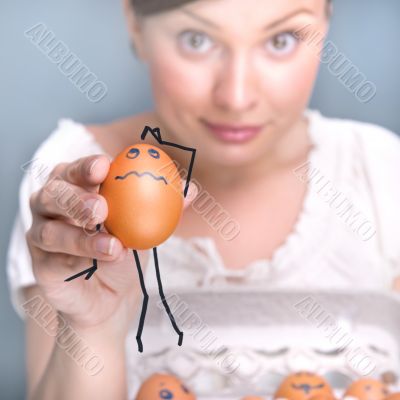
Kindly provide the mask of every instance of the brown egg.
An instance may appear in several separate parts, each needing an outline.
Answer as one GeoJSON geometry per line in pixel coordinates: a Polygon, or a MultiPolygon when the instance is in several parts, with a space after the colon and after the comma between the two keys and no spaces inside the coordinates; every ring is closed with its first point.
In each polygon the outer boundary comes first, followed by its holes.
{"type": "Polygon", "coordinates": [[[351,396],[359,399],[360,400],[382,400],[386,398],[389,394],[389,390],[384,383],[378,380],[367,378],[363,378],[352,383],[346,391],[344,396],[351,396]]]}
{"type": "Polygon", "coordinates": [[[310,400],[336,400],[336,399],[333,395],[325,394],[319,394],[310,398],[310,400]]]}
{"type": "Polygon", "coordinates": [[[174,231],[180,219],[183,208],[183,194],[182,181],[177,169],[171,158],[163,151],[155,146],[142,143],[130,146],[120,153],[111,163],[109,172],[105,180],[100,187],[99,192],[106,199],[108,206],[108,215],[104,224],[108,231],[119,239],[128,248],[141,250],[156,247],[167,239],[174,231]]]}
{"type": "Polygon", "coordinates": [[[246,396],[241,399],[242,400],[264,400],[264,398],[263,397],[255,396],[246,396]]]}
{"type": "Polygon", "coordinates": [[[196,400],[196,396],[182,383],[180,379],[172,375],[156,373],[152,375],[144,381],[140,388],[135,400],[196,400]]]}
{"type": "Polygon", "coordinates": [[[274,396],[275,399],[280,398],[285,398],[289,400],[307,400],[319,395],[334,397],[331,387],[325,379],[318,375],[313,373],[304,371],[292,374],[285,378],[276,392],[274,396]]]}
{"type": "Polygon", "coordinates": [[[384,399],[386,400],[400,400],[400,392],[398,392],[396,393],[390,394],[389,396],[384,399]]]}

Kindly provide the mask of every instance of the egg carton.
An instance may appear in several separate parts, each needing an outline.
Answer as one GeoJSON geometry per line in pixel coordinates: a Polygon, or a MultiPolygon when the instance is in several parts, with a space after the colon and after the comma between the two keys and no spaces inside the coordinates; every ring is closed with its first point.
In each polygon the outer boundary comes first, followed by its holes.
{"type": "MultiPolygon", "coordinates": [[[[228,289],[169,292],[166,297],[177,324],[184,333],[183,345],[179,348],[174,341],[177,337],[158,295],[151,294],[143,335],[144,353],[140,354],[141,379],[160,371],[177,375],[197,394],[199,400],[239,400],[242,396],[251,394],[263,396],[268,400],[286,375],[302,370],[312,371],[326,377],[339,397],[351,381],[363,377],[385,378],[389,380],[392,390],[399,390],[398,381],[400,374],[400,296],[386,292],[370,291],[277,291],[254,289],[228,289]]],[[[131,342],[136,341],[132,335],[131,342]]]]}

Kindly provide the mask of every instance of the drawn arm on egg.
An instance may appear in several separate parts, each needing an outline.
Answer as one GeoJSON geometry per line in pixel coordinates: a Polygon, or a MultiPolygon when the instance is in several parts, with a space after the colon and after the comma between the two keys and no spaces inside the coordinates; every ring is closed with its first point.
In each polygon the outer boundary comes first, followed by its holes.
{"type": "Polygon", "coordinates": [[[178,148],[185,151],[189,151],[192,153],[187,175],[186,180],[184,192],[184,197],[186,197],[188,190],[194,164],[195,157],[196,153],[196,149],[177,144],[169,142],[162,140],[160,130],[159,128],[152,128],[146,125],[141,135],[141,139],[144,140],[149,133],[154,137],[159,144],[173,147],[178,148]]]}

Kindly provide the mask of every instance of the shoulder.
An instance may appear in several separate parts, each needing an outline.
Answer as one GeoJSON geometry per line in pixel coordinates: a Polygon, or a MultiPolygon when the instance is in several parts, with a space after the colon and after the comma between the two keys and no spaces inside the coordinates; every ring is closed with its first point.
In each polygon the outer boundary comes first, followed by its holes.
{"type": "Polygon", "coordinates": [[[136,131],[139,136],[144,124],[153,124],[158,123],[156,116],[150,112],[135,115],[122,119],[112,121],[108,123],[84,125],[83,123],[67,118],[60,119],[54,129],[40,145],[35,150],[30,160],[24,166],[24,171],[34,168],[36,170],[50,170],[59,163],[64,162],[71,162],[79,158],[89,156],[95,154],[104,154],[112,156],[118,153],[125,145],[129,145],[136,131]]]}
{"type": "Polygon", "coordinates": [[[40,144],[34,152],[33,159],[44,163],[51,164],[71,161],[79,157],[86,155],[94,150],[98,150],[92,136],[88,133],[83,124],[67,118],[64,118],[59,120],[56,126],[45,139],[40,144]]]}
{"type": "Polygon", "coordinates": [[[144,112],[111,121],[107,123],[101,124],[89,124],[85,127],[91,131],[108,131],[124,133],[128,130],[139,128],[146,124],[162,124],[156,113],[152,111],[147,111],[149,112],[144,112]]]}
{"type": "Polygon", "coordinates": [[[379,184],[380,179],[388,180],[391,179],[394,184],[400,178],[400,137],[394,132],[380,125],[350,119],[346,119],[326,117],[316,110],[309,110],[312,123],[311,125],[315,140],[319,144],[325,160],[332,160],[331,164],[336,166],[337,170],[343,171],[342,176],[347,175],[346,179],[351,176],[361,178],[364,174],[371,184],[379,184]],[[352,175],[350,171],[359,171],[352,175]]]}
{"type": "Polygon", "coordinates": [[[328,118],[317,114],[321,130],[321,139],[328,132],[327,141],[331,141],[336,149],[336,156],[335,169],[343,171],[341,175],[354,190],[361,187],[368,195],[367,201],[372,207],[381,239],[380,244],[382,249],[387,256],[400,266],[400,250],[397,242],[400,234],[400,213],[398,209],[400,202],[400,137],[394,132],[384,127],[374,124],[348,119],[328,118]]]}
{"type": "Polygon", "coordinates": [[[319,111],[313,110],[311,112],[321,133],[322,136],[330,136],[326,139],[342,143],[346,146],[350,146],[347,150],[354,150],[354,146],[362,156],[363,155],[366,162],[374,162],[385,159],[388,161],[388,157],[393,161],[400,162],[400,137],[394,132],[382,126],[376,124],[364,122],[352,119],[334,118],[324,116],[319,111]]]}
{"type": "Polygon", "coordinates": [[[139,139],[145,125],[156,126],[163,130],[165,129],[160,120],[154,112],[146,112],[116,120],[115,120],[105,124],[93,124],[85,126],[85,129],[90,132],[94,139],[102,148],[106,150],[109,155],[114,156],[122,149],[132,144],[132,142],[139,139]]]}
{"type": "Polygon", "coordinates": [[[38,190],[47,180],[51,172],[56,165],[63,162],[71,162],[79,158],[89,155],[101,152],[101,150],[82,124],[71,119],[67,118],[61,118],[58,122],[54,129],[50,133],[37,147],[32,153],[30,159],[23,163],[21,168],[24,173],[22,184],[22,192],[26,193],[38,190]]]}

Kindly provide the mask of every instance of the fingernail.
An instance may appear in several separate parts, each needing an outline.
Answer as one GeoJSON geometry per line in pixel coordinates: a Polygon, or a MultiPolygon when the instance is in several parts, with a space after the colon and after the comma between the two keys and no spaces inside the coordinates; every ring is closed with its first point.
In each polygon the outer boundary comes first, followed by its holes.
{"type": "Polygon", "coordinates": [[[114,248],[116,240],[114,237],[110,238],[103,237],[103,238],[98,239],[96,243],[96,250],[104,254],[108,255],[112,255],[113,253],[114,248]]]}
{"type": "Polygon", "coordinates": [[[85,201],[85,208],[87,208],[96,211],[99,203],[99,199],[97,198],[92,198],[85,201]]]}
{"type": "Polygon", "coordinates": [[[99,160],[99,158],[96,158],[91,164],[89,170],[89,175],[92,175],[93,172],[95,167],[99,160]]]}
{"type": "Polygon", "coordinates": [[[190,183],[187,196],[191,201],[197,196],[198,192],[197,184],[196,186],[194,183],[190,183]]]}

